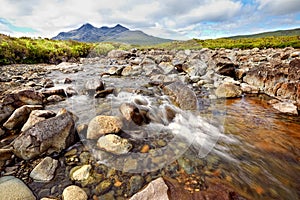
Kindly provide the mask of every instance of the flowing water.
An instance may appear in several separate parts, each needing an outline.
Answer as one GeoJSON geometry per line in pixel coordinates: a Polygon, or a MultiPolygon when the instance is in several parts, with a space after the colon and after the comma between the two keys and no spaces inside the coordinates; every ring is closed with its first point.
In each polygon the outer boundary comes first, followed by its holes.
{"type": "MultiPolygon", "coordinates": [[[[186,134],[184,140],[192,150],[182,152],[174,157],[178,159],[183,153],[192,155],[185,155],[210,166],[208,166],[209,172],[219,179],[225,182],[250,199],[299,199],[300,195],[300,118],[281,114],[274,110],[267,104],[267,100],[263,97],[247,97],[210,102],[205,106],[199,106],[199,112],[195,114],[186,112],[176,118],[174,123],[170,126],[172,130],[178,130],[178,126],[181,127],[179,131],[181,135],[186,134]]],[[[107,71],[106,66],[101,67],[91,64],[84,66],[84,70],[74,74],[64,74],[54,70],[49,76],[50,78],[58,81],[56,86],[61,87],[71,86],[62,84],[61,81],[67,77],[75,81],[71,84],[79,93],[79,94],[57,104],[48,106],[48,109],[56,110],[62,107],[66,108],[74,112],[79,118],[79,123],[87,123],[95,116],[99,114],[112,114],[112,104],[116,101],[113,95],[106,98],[95,99],[94,97],[86,94],[83,89],[86,82],[95,80],[101,72],[107,71]]],[[[112,86],[117,89],[122,87],[125,92],[142,91],[144,86],[149,80],[146,77],[139,76],[130,78],[107,77],[103,79],[107,87],[112,86]]],[[[155,97],[155,88],[149,88],[144,91],[151,90],[150,95],[145,97],[151,103],[158,99],[164,97],[155,97]]],[[[205,103],[199,96],[199,105],[205,103]]],[[[186,147],[180,150],[187,150],[186,147]]]]}

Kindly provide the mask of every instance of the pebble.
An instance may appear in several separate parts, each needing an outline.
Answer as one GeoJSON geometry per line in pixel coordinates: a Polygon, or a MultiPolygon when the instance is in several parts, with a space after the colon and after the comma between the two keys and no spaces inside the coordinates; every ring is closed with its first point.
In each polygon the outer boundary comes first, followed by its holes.
{"type": "Polygon", "coordinates": [[[63,194],[62,192],[62,196],[63,200],[87,200],[88,198],[88,197],[85,191],[79,187],[75,185],[71,185],[64,189],[63,194]]]}
{"type": "Polygon", "coordinates": [[[71,168],[70,174],[70,178],[73,180],[82,181],[88,179],[88,178],[90,175],[91,165],[85,165],[81,166],[77,166],[72,169],[71,168]]]}
{"type": "Polygon", "coordinates": [[[46,182],[52,180],[54,176],[56,168],[58,167],[58,161],[50,157],[46,157],[31,171],[30,176],[32,178],[36,181],[46,182]]]}

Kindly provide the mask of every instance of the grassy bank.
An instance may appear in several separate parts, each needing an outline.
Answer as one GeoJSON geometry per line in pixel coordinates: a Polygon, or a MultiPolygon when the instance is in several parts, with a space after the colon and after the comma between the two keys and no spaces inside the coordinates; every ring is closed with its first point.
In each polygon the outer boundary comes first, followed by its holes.
{"type": "Polygon", "coordinates": [[[60,41],[38,38],[40,39],[34,39],[25,37],[19,38],[15,38],[0,34],[0,65],[3,65],[21,63],[31,64],[38,63],[47,63],[56,64],[65,61],[75,61],[82,57],[105,55],[111,50],[116,49],[122,49],[126,50],[135,47],[142,49],[156,48],[165,49],[195,49],[208,48],[212,49],[221,48],[226,48],[230,49],[235,48],[243,49],[256,48],[280,48],[289,47],[300,48],[300,36],[273,36],[261,38],[251,38],[229,39],[230,38],[212,39],[204,40],[196,39],[185,41],[176,41],[150,46],[135,46],[118,43],[111,43],[107,42],[103,43],[86,43],[74,41],[60,41]]]}

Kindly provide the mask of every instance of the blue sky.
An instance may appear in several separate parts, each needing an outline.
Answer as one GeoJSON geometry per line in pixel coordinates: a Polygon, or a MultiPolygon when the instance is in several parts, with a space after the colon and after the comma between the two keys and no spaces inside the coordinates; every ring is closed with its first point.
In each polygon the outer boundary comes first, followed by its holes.
{"type": "Polygon", "coordinates": [[[177,39],[184,39],[199,38],[203,39],[245,34],[249,34],[282,29],[300,28],[300,0],[189,0],[166,0],[162,1],[156,0],[152,1],[140,0],[59,0],[0,0],[0,33],[8,34],[12,36],[47,37],[53,37],[62,31],[67,31],[78,28],[85,23],[90,23],[96,27],[107,26],[114,26],[119,23],[133,30],[140,30],[152,35],[166,38],[177,39]]]}

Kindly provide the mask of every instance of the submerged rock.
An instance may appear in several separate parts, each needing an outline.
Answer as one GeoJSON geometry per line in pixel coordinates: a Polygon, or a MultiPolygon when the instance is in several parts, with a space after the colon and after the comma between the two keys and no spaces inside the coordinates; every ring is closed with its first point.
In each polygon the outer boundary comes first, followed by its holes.
{"type": "Polygon", "coordinates": [[[292,103],[288,102],[277,102],[272,104],[272,107],[281,112],[284,113],[296,115],[298,115],[298,113],[297,106],[292,103]]]}
{"type": "Polygon", "coordinates": [[[109,135],[105,135],[99,138],[97,142],[97,147],[111,153],[119,155],[128,153],[132,148],[132,144],[126,139],[122,138],[119,136],[112,134],[107,134],[109,135]]]}
{"type": "Polygon", "coordinates": [[[168,192],[168,188],[167,186],[162,178],[157,178],[149,183],[146,188],[132,196],[129,200],[142,200],[149,199],[169,200],[167,190],[168,192]]]}
{"type": "Polygon", "coordinates": [[[63,109],[60,114],[55,117],[39,122],[19,135],[12,143],[14,154],[19,157],[25,160],[28,160],[36,157],[43,153],[51,154],[51,153],[55,152],[59,153],[62,150],[68,147],[75,142],[76,138],[74,126],[73,114],[63,109]]]}

